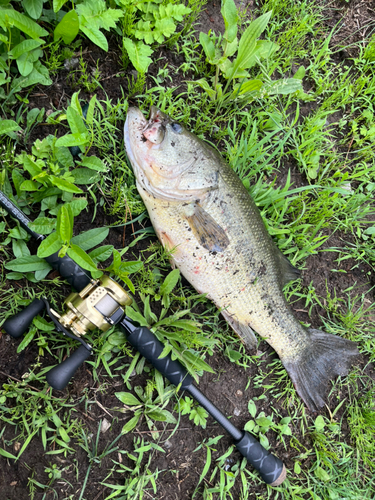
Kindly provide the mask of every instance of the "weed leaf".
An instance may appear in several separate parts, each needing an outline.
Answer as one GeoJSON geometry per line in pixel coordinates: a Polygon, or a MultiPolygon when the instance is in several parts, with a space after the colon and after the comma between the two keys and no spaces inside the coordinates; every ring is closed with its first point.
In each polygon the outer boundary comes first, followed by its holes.
{"type": "Polygon", "coordinates": [[[106,227],[101,228],[97,228],[86,231],[72,238],[72,243],[81,247],[85,251],[90,249],[103,242],[108,235],[110,229],[106,227]]]}
{"type": "Polygon", "coordinates": [[[60,22],[56,27],[54,31],[54,41],[56,42],[61,37],[65,44],[69,45],[74,40],[77,35],[79,31],[79,21],[77,13],[75,10],[72,10],[65,15],[60,22]]]}
{"type": "Polygon", "coordinates": [[[38,248],[37,252],[37,256],[42,259],[59,251],[62,245],[62,244],[56,231],[55,233],[50,234],[47,238],[42,241],[38,248]]]}

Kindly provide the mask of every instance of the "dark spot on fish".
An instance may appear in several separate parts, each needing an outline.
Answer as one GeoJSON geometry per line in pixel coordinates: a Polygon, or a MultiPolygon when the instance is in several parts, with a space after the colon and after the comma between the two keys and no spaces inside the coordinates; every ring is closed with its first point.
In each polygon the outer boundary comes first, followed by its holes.
{"type": "Polygon", "coordinates": [[[142,142],[145,142],[143,143],[147,142],[147,138],[143,136],[141,138],[142,142]]]}
{"type": "Polygon", "coordinates": [[[261,265],[258,270],[258,276],[262,276],[266,274],[267,269],[263,262],[261,262],[261,265]]]}
{"type": "Polygon", "coordinates": [[[173,140],[171,143],[172,148],[173,147],[175,146],[175,142],[173,140]]]}
{"type": "Polygon", "coordinates": [[[188,231],[191,231],[191,228],[189,226],[188,231]]]}
{"type": "Polygon", "coordinates": [[[233,272],[233,275],[236,275],[239,271],[240,270],[235,270],[237,271],[233,272]]]}
{"type": "Polygon", "coordinates": [[[217,251],[213,250],[215,251],[210,251],[210,254],[214,256],[217,254],[217,251]]]}

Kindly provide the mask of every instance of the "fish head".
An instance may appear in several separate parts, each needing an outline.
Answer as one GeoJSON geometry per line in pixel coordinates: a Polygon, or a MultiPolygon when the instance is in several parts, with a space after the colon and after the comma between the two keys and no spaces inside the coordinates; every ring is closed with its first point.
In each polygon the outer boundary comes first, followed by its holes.
{"type": "Polygon", "coordinates": [[[139,108],[133,107],[129,108],[124,129],[126,151],[131,163],[139,186],[155,197],[165,200],[192,200],[198,197],[201,189],[202,181],[192,167],[197,163],[201,148],[201,141],[181,124],[152,105],[148,121],[139,108]],[[186,181],[191,177],[189,185],[186,181]]]}

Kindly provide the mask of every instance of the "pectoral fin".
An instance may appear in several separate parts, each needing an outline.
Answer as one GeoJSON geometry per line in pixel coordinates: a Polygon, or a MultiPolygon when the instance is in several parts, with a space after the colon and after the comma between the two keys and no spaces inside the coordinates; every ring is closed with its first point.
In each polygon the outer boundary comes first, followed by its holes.
{"type": "Polygon", "coordinates": [[[212,252],[223,252],[229,244],[229,239],[223,228],[198,204],[192,204],[187,206],[185,213],[186,219],[194,235],[200,244],[206,249],[212,252]]]}

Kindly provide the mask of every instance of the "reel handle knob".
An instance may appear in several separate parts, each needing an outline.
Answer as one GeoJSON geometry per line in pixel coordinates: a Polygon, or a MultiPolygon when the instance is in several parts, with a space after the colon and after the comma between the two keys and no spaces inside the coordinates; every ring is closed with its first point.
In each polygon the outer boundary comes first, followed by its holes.
{"type": "Polygon", "coordinates": [[[44,301],[40,299],[34,299],[25,309],[19,312],[15,315],[5,321],[2,327],[5,331],[7,333],[14,338],[18,338],[22,336],[26,331],[29,327],[34,317],[35,317],[46,307],[44,301]]]}
{"type": "Polygon", "coordinates": [[[82,344],[72,355],[60,364],[55,366],[51,370],[47,372],[46,377],[47,381],[52,388],[57,390],[61,390],[65,388],[68,384],[70,380],[74,375],[77,370],[81,365],[91,354],[91,350],[89,350],[82,344]]]}
{"type": "Polygon", "coordinates": [[[281,484],[286,477],[286,468],[282,461],[263,447],[256,438],[246,431],[244,431],[243,436],[239,441],[235,441],[236,448],[259,473],[263,480],[268,484],[272,486],[277,486],[281,484]]]}

